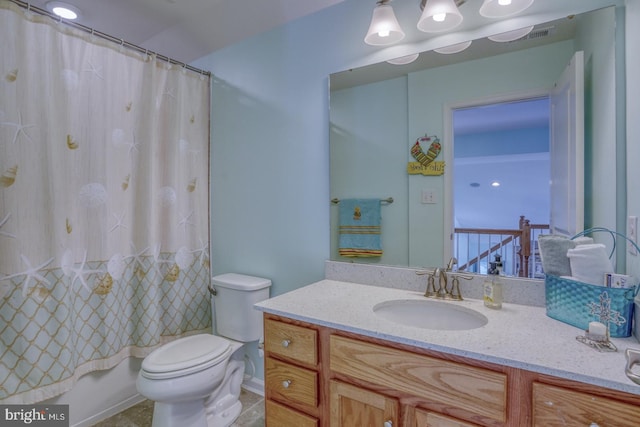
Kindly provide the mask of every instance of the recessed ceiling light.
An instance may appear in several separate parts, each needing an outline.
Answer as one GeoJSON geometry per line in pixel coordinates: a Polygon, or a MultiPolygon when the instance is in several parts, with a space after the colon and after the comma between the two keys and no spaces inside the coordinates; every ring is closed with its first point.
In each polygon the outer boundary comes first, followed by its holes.
{"type": "Polygon", "coordinates": [[[46,5],[47,9],[56,15],[64,19],[73,20],[77,19],[80,15],[80,10],[76,7],[72,5],[62,2],[57,1],[47,2],[46,5]]]}

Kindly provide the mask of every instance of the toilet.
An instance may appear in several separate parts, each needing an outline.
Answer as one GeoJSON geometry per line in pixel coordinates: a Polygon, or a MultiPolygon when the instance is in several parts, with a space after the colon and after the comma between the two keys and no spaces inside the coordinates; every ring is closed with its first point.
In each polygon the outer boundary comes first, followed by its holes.
{"type": "Polygon", "coordinates": [[[239,397],[245,369],[243,343],[259,340],[262,335],[262,314],[252,307],[255,303],[268,299],[271,280],[234,273],[229,273],[213,277],[210,289],[212,312],[218,334],[197,334],[175,340],[156,349],[144,359],[136,381],[137,390],[141,395],[154,402],[152,427],[228,427],[236,420],[242,409],[239,397]]]}

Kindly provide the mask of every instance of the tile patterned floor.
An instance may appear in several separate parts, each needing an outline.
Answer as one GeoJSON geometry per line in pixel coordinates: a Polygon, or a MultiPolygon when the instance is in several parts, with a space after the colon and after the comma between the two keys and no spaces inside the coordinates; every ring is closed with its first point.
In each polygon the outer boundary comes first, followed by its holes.
{"type": "MultiPolygon", "coordinates": [[[[153,402],[146,400],[124,411],[94,425],[94,427],[150,427],[152,423],[153,402]]],[[[264,427],[264,400],[262,396],[242,389],[240,399],[243,405],[243,409],[241,414],[232,427],[264,427]]]]}

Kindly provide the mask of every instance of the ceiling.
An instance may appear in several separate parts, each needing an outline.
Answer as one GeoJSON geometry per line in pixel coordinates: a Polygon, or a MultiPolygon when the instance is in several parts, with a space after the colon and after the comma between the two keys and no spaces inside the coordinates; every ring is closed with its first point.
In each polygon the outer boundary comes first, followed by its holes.
{"type": "MultiPolygon", "coordinates": [[[[184,63],[189,63],[212,52],[338,3],[344,0],[272,0],[268,1],[254,0],[60,0],[79,8],[82,16],[75,22],[184,63]]],[[[32,5],[44,9],[50,0],[25,0],[32,5]]]]}

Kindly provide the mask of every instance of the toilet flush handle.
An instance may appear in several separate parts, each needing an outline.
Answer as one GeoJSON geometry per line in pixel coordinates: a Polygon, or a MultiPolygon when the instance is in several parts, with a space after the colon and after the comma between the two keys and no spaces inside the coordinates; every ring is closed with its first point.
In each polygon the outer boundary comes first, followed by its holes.
{"type": "Polygon", "coordinates": [[[208,289],[211,295],[216,296],[217,294],[217,290],[214,288],[209,284],[208,287],[208,289]]]}

